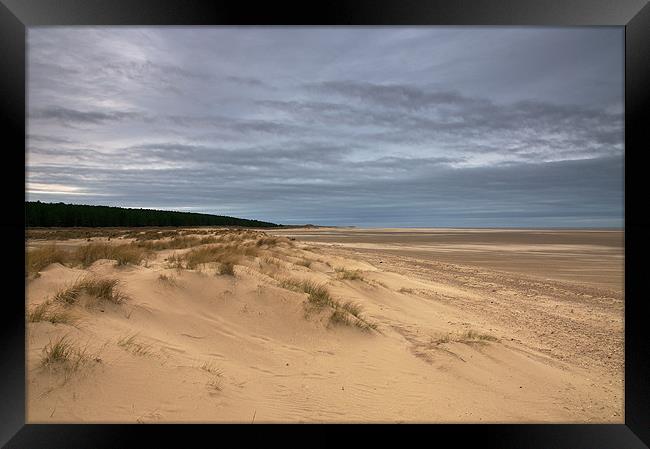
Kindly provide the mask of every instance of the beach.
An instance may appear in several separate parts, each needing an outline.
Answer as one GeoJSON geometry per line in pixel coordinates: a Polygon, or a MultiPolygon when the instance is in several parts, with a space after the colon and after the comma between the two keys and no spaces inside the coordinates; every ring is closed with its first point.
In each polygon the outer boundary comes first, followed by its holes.
{"type": "Polygon", "coordinates": [[[27,322],[27,422],[189,422],[296,423],[300,422],[529,423],[623,423],[624,325],[624,236],[621,230],[361,228],[308,227],[252,231],[203,228],[178,230],[177,234],[138,240],[138,232],[112,238],[101,237],[61,239],[32,237],[27,241],[28,251],[71,251],[87,246],[119,247],[119,251],[147,250],[141,261],[121,263],[109,257],[76,262],[64,257],[30,274],[27,279],[27,314],[40,305],[57,319],[43,318],[27,322]],[[53,345],[62,339],[69,347],[69,360],[47,363],[53,345]],[[88,280],[115,280],[113,293],[102,297],[88,280]]]}

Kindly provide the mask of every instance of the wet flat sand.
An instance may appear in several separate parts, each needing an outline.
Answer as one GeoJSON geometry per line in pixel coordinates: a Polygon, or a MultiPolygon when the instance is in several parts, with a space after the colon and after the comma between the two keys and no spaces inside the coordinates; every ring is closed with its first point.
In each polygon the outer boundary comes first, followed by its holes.
{"type": "Polygon", "coordinates": [[[298,238],[303,241],[327,243],[368,253],[400,255],[429,260],[469,265],[491,269],[523,274],[540,278],[570,281],[603,286],[622,292],[624,280],[624,234],[622,230],[564,230],[494,229],[430,229],[422,228],[404,229],[319,228],[309,229],[274,231],[274,233],[298,238]]]}

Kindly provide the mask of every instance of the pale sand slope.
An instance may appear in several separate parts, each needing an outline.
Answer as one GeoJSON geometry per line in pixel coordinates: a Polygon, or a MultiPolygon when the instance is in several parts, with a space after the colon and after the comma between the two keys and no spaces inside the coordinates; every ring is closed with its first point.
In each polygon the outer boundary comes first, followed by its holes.
{"type": "MultiPolygon", "coordinates": [[[[130,299],[125,305],[103,304],[71,306],[80,320],[76,326],[40,322],[28,324],[28,422],[376,422],[623,422],[623,305],[621,293],[601,286],[588,286],[559,280],[543,281],[518,274],[355,249],[308,245],[296,240],[296,246],[275,255],[283,260],[276,273],[255,258],[235,267],[236,276],[214,276],[214,269],[175,271],[163,261],[172,251],[162,251],[145,266],[114,267],[114,261],[100,260],[86,270],[101,276],[117,277],[130,299]],[[362,304],[367,319],[377,323],[379,332],[365,332],[355,327],[328,326],[327,313],[305,315],[305,294],[281,288],[277,280],[260,272],[271,272],[274,277],[291,276],[325,282],[335,299],[362,304]],[[93,359],[71,375],[39,366],[44,345],[63,334],[88,350],[93,359]],[[362,270],[363,280],[341,280],[332,267],[362,270]],[[462,335],[469,330],[496,337],[499,341],[477,340],[462,335]],[[313,260],[309,268],[291,263],[292,255],[313,260]],[[162,272],[175,278],[175,284],[157,279],[162,272]],[[119,346],[118,340],[134,335],[131,345],[119,346]]],[[[84,270],[54,264],[43,270],[40,277],[28,281],[28,307],[39,304],[64,285],[85,274],[84,270]]]]}

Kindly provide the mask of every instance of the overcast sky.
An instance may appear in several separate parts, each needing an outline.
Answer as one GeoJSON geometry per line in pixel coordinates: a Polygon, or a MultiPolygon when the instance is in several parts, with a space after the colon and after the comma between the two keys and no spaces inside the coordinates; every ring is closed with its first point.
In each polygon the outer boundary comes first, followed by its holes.
{"type": "Polygon", "coordinates": [[[184,27],[61,27],[28,29],[28,120],[26,166],[28,200],[196,211],[294,224],[378,226],[539,227],[592,227],[623,226],[623,72],[623,28],[410,27],[184,27]]]}

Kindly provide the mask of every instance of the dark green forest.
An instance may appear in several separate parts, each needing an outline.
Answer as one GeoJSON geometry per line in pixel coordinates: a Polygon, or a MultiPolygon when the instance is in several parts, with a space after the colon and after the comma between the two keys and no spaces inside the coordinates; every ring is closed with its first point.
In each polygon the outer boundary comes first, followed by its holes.
{"type": "Polygon", "coordinates": [[[45,203],[38,202],[25,202],[27,227],[130,227],[153,226],[229,226],[252,227],[279,227],[276,224],[262,221],[215,215],[195,213],[144,209],[135,209],[105,206],[82,205],[59,203],[45,203]]]}

